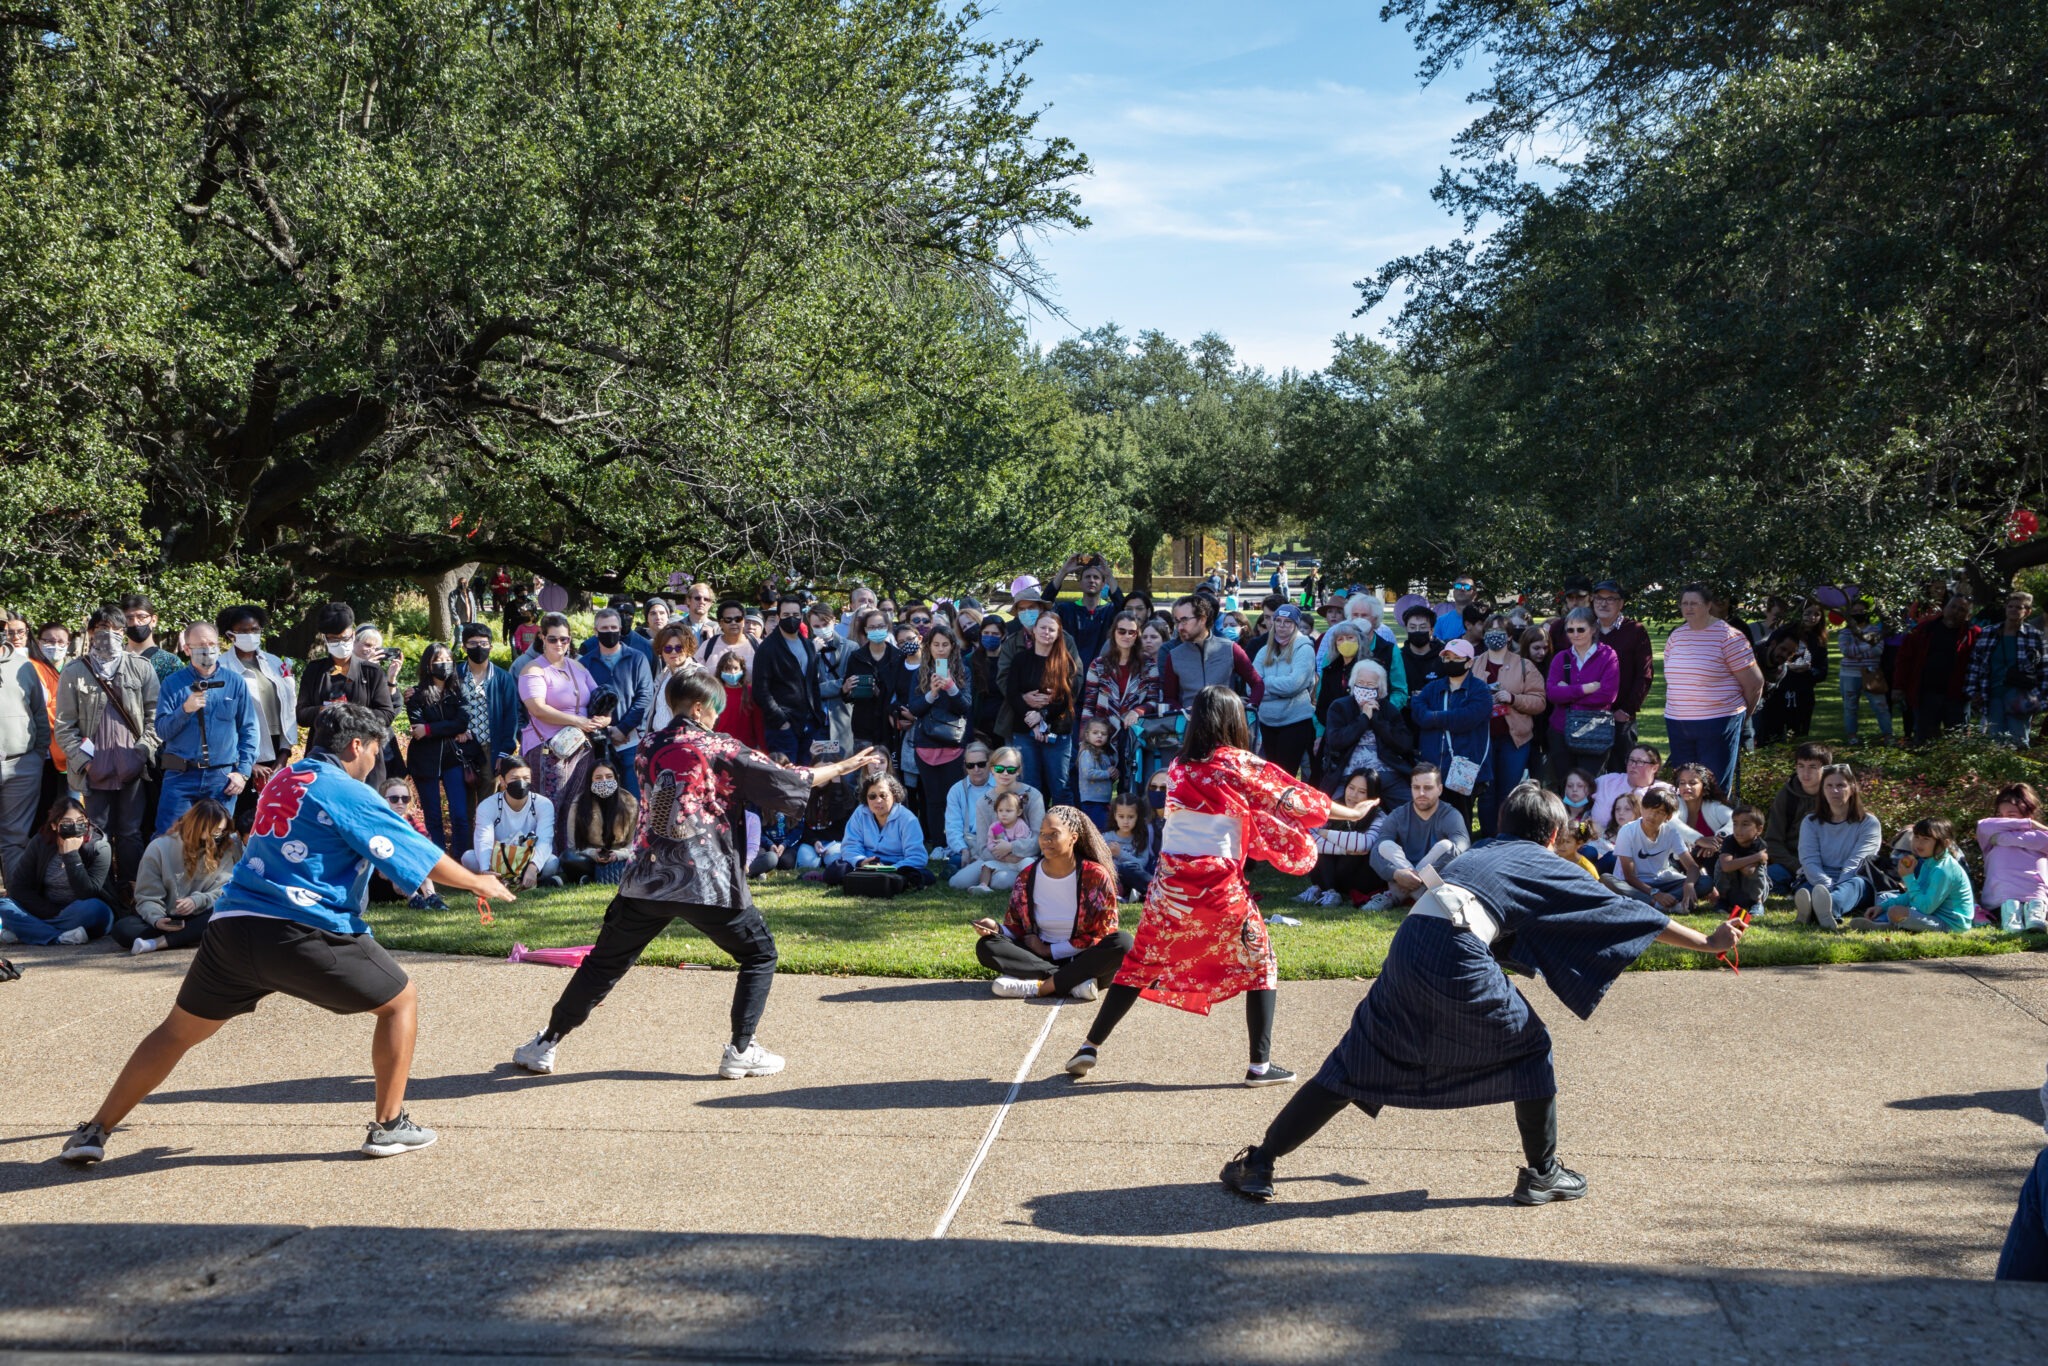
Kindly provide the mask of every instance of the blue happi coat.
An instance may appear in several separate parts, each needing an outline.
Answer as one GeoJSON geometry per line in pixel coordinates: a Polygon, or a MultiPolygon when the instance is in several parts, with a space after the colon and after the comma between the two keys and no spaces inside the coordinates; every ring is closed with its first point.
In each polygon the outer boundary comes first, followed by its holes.
{"type": "Polygon", "coordinates": [[[1501,839],[1460,855],[1441,871],[1444,880],[1474,894],[1502,925],[1493,947],[1441,917],[1410,914],[1396,933],[1381,973],[1355,1012],[1350,1028],[1314,1078],[1318,1084],[1369,1107],[1455,1108],[1552,1096],[1557,1092],[1548,1030],[1507,976],[1499,959],[1542,977],[1572,1013],[1588,1019],[1609,986],[1666,928],[1670,918],[1646,904],[1619,896],[1545,848],[1527,840],[1501,839]]]}

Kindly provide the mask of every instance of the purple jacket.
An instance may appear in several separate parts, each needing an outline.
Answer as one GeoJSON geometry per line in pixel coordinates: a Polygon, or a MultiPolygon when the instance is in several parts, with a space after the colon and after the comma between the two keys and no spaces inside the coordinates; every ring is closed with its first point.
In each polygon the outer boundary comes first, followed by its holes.
{"type": "Polygon", "coordinates": [[[1563,732],[1568,712],[1571,708],[1608,709],[1614,706],[1620,690],[1621,673],[1619,659],[1614,649],[1603,643],[1594,646],[1590,662],[1581,670],[1575,668],[1576,660],[1569,647],[1551,657],[1547,674],[1546,694],[1553,703],[1550,725],[1554,731],[1563,732]],[[1582,692],[1583,685],[1590,682],[1600,686],[1591,694],[1582,692]]]}

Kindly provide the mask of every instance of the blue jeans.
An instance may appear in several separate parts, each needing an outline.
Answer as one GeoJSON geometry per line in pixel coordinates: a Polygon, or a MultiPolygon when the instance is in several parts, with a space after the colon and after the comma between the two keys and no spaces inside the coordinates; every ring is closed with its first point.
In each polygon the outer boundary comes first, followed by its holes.
{"type": "Polygon", "coordinates": [[[1490,839],[1498,835],[1498,815],[1500,806],[1510,792],[1521,782],[1526,770],[1530,747],[1527,743],[1518,747],[1496,737],[1487,759],[1482,765],[1476,797],[1480,839],[1490,839]]]}
{"type": "Polygon", "coordinates": [[[1987,735],[2007,741],[2019,748],[2026,748],[2030,741],[2034,718],[2029,715],[2013,715],[2007,711],[2007,699],[2015,694],[2002,689],[1991,692],[1985,709],[1987,735]]]}
{"type": "MultiPolygon", "coordinates": [[[[1837,880],[1831,884],[1832,909],[1837,917],[1845,917],[1856,913],[1874,899],[1870,884],[1860,876],[1851,875],[1837,880]]],[[[1797,885],[1810,887],[1811,883],[1802,877],[1797,885]]]]}
{"type": "Polygon", "coordinates": [[[1013,742],[1020,751],[1022,758],[1019,780],[1036,788],[1042,795],[1047,807],[1072,803],[1072,766],[1073,736],[1057,734],[1042,742],[1026,731],[1016,736],[1013,742]]]}
{"type": "Polygon", "coordinates": [[[60,935],[75,928],[84,927],[91,939],[107,934],[114,922],[114,912],[104,901],[96,899],[80,899],[63,908],[54,920],[43,920],[26,912],[10,899],[0,896],[0,927],[11,932],[25,945],[47,945],[55,942],[60,935]]]}
{"type": "Polygon", "coordinates": [[[2048,1282],[2048,1149],[2044,1149],[2035,1162],[2032,1172],[2022,1187],[2016,1210],[1996,1268],[1995,1279],[2026,1282],[2048,1282]]]}
{"type": "Polygon", "coordinates": [[[1844,670],[1839,675],[1842,703],[1843,727],[1845,735],[1851,743],[1857,742],[1860,719],[1860,703],[1867,698],[1877,721],[1880,737],[1889,741],[1893,735],[1892,719],[1888,699],[1879,693],[1866,691],[1862,672],[1844,670]]]}
{"type": "Polygon", "coordinates": [[[467,850],[474,833],[471,826],[465,770],[459,763],[443,770],[436,780],[424,780],[418,775],[414,775],[428,836],[436,846],[458,858],[467,850]],[[443,797],[445,793],[447,819],[446,836],[443,830],[443,797]]]}
{"type": "Polygon", "coordinates": [[[1793,891],[1797,877],[1795,870],[1782,864],[1773,862],[1764,866],[1771,891],[1777,894],[1788,894],[1793,891]]]}
{"type": "Polygon", "coordinates": [[[232,813],[234,802],[225,792],[227,780],[235,772],[230,766],[210,769],[163,773],[154,835],[163,835],[175,821],[200,800],[211,800],[221,804],[232,813]]]}
{"type": "Polygon", "coordinates": [[[1673,771],[1689,762],[1703,763],[1714,774],[1731,805],[1737,800],[1740,750],[1744,713],[1729,716],[1696,720],[1666,719],[1670,751],[1666,766],[1673,771]]]}
{"type": "Polygon", "coordinates": [[[618,776],[623,788],[637,799],[640,793],[640,782],[636,765],[638,747],[637,742],[633,745],[620,748],[615,752],[618,765],[618,776]]]}
{"type": "Polygon", "coordinates": [[[763,753],[778,752],[786,756],[793,765],[804,766],[811,764],[810,745],[813,740],[823,738],[811,723],[805,722],[794,727],[766,729],[764,736],[763,753]]]}

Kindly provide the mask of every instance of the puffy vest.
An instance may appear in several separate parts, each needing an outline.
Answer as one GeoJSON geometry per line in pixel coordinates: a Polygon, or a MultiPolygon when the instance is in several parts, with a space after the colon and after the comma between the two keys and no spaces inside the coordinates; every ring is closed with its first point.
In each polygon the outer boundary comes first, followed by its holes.
{"type": "Polygon", "coordinates": [[[1187,711],[1202,688],[1214,685],[1230,685],[1234,677],[1234,660],[1235,644],[1212,633],[1198,646],[1185,642],[1177,642],[1169,649],[1169,661],[1178,682],[1180,710],[1187,711]]]}

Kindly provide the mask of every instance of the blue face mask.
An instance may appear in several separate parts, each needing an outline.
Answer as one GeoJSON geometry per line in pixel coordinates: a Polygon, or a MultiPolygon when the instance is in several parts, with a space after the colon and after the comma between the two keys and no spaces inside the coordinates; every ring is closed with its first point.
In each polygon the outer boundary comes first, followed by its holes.
{"type": "Polygon", "coordinates": [[[890,632],[883,628],[874,628],[866,631],[866,639],[872,643],[887,643],[890,638],[890,632]]]}
{"type": "Polygon", "coordinates": [[[1240,638],[1241,631],[1235,624],[1225,624],[1217,628],[1217,634],[1224,640],[1234,642],[1240,638]]]}
{"type": "Polygon", "coordinates": [[[1017,614],[1017,618],[1020,625],[1027,629],[1034,627],[1042,613],[1037,609],[1021,609],[1017,614]]]}
{"type": "Polygon", "coordinates": [[[992,633],[981,636],[981,642],[984,648],[990,650],[995,650],[1001,647],[1004,638],[999,634],[992,633]]]}

